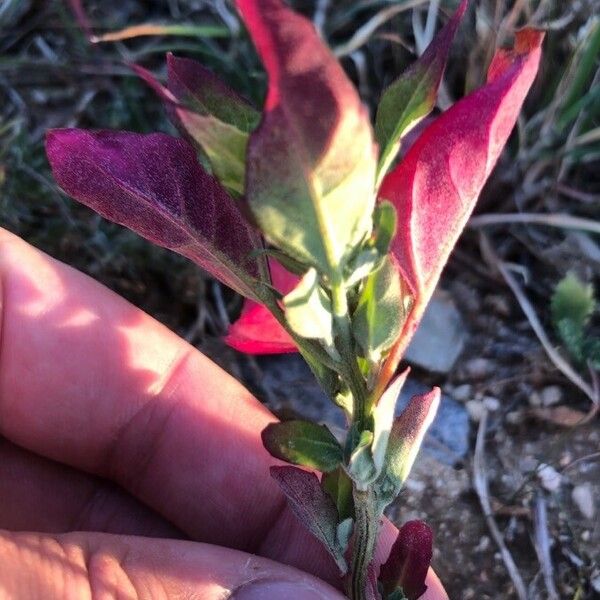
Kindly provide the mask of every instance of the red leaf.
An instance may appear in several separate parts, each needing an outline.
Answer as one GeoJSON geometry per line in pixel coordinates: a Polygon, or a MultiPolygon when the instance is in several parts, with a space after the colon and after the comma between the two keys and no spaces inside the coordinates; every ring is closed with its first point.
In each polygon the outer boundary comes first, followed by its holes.
{"type": "Polygon", "coordinates": [[[250,258],[254,250],[253,234],[233,201],[215,179],[202,170],[197,162],[195,150],[184,141],[164,134],[143,135],[125,132],[65,129],[50,131],[47,136],[47,153],[56,181],[68,194],[96,211],[106,218],[128,227],[152,242],[175,251],[191,259],[218,279],[244,295],[254,297],[253,278],[258,277],[257,263],[250,258]]]}
{"type": "Polygon", "coordinates": [[[537,72],[543,33],[532,30],[518,32],[514,51],[500,51],[490,65],[487,84],[459,101],[430,125],[415,143],[403,161],[385,178],[379,193],[380,198],[392,201],[398,211],[398,230],[392,249],[399,261],[403,276],[417,295],[429,298],[447,258],[466,222],[485,182],[496,163],[515,123],[523,102],[537,72]]]}
{"type": "Polygon", "coordinates": [[[400,587],[408,600],[416,600],[424,594],[427,589],[425,581],[432,557],[433,535],[432,531],[427,524],[421,521],[416,520],[405,523],[400,529],[387,561],[381,568],[379,579],[383,585],[385,593],[389,594],[400,587]]]}
{"type": "MultiPolygon", "coordinates": [[[[290,336],[266,307],[252,300],[245,300],[241,314],[238,320],[230,326],[228,333],[224,340],[228,345],[241,352],[253,354],[272,354],[297,352],[297,347],[290,336]]],[[[273,286],[282,294],[286,294],[294,288],[299,280],[298,276],[292,274],[274,260],[269,260],[269,264],[273,286]]]]}
{"type": "MultiPolygon", "coordinates": [[[[514,50],[500,50],[489,67],[487,83],[456,103],[427,127],[399,165],[384,179],[378,197],[393,202],[398,212],[397,234],[392,244],[392,251],[398,259],[403,278],[413,290],[414,304],[401,336],[389,359],[392,368],[386,370],[387,378],[391,377],[419,322],[450,253],[469,217],[481,190],[500,155],[517,118],[524,100],[537,74],[544,32],[526,28],[517,33],[514,50]]],[[[382,380],[378,385],[382,387],[388,381],[382,380]]]]}

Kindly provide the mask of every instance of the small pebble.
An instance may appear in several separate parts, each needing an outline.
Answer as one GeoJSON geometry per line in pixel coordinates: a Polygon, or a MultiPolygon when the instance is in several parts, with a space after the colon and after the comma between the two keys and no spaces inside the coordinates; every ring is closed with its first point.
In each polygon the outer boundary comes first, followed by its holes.
{"type": "Polygon", "coordinates": [[[546,464],[541,464],[537,474],[541,484],[547,491],[552,492],[556,492],[560,488],[562,481],[561,475],[551,466],[546,464]]]}
{"type": "Polygon", "coordinates": [[[485,358],[479,357],[481,358],[475,358],[470,360],[466,363],[465,368],[467,375],[473,379],[478,380],[484,379],[484,378],[492,373],[494,368],[493,362],[485,358]]]}
{"type": "Polygon", "coordinates": [[[464,403],[468,413],[472,421],[476,423],[480,422],[486,410],[487,410],[483,402],[479,400],[470,400],[464,403]]]}
{"type": "Polygon", "coordinates": [[[497,411],[500,407],[500,402],[497,398],[489,396],[485,396],[483,399],[483,403],[487,410],[488,410],[492,412],[497,411]]]}
{"type": "Polygon", "coordinates": [[[452,393],[452,397],[458,401],[465,402],[473,398],[473,392],[471,384],[463,384],[458,386],[454,389],[452,393]]]}
{"type": "Polygon", "coordinates": [[[540,395],[540,399],[543,406],[552,406],[560,403],[562,399],[563,395],[562,389],[556,385],[546,386],[541,392],[540,395]]]}
{"type": "Polygon", "coordinates": [[[572,491],[572,499],[578,508],[581,514],[587,519],[593,519],[595,512],[595,507],[591,484],[586,483],[574,487],[572,491]]]}

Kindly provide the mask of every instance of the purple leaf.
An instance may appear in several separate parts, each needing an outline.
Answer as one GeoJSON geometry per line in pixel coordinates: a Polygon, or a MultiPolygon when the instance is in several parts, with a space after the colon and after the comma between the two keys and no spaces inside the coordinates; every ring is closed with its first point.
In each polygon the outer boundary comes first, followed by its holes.
{"type": "Polygon", "coordinates": [[[123,132],[65,129],[49,131],[46,144],[48,157],[56,180],[65,192],[110,220],[126,226],[158,245],[171,249],[191,259],[215,277],[243,295],[254,298],[254,278],[258,276],[256,261],[250,257],[254,249],[251,231],[235,204],[216,180],[203,171],[197,162],[194,150],[185,141],[162,134],[145,135],[123,132]]]}
{"type": "Polygon", "coordinates": [[[387,561],[381,568],[379,579],[383,586],[385,595],[390,594],[400,588],[407,600],[416,600],[422,596],[428,588],[425,582],[432,556],[433,536],[432,531],[427,524],[421,521],[416,520],[405,523],[400,529],[387,561]]]}
{"type": "Polygon", "coordinates": [[[249,103],[230,88],[209,70],[196,61],[186,58],[179,58],[168,52],[167,56],[168,78],[168,89],[180,103],[194,112],[203,115],[212,115],[221,121],[231,125],[249,134],[258,124],[261,115],[249,103]]]}
{"type": "Polygon", "coordinates": [[[335,561],[342,574],[347,572],[347,564],[337,537],[338,511],[330,495],[323,490],[316,475],[295,467],[279,466],[270,467],[270,473],[286,496],[291,509],[303,525],[323,544],[335,561]]]}

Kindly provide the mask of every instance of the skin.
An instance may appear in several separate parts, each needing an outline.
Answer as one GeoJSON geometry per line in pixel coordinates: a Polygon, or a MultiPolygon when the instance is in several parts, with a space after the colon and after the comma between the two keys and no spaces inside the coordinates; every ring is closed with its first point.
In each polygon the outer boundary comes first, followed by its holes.
{"type": "MultiPolygon", "coordinates": [[[[161,324],[93,280],[41,253],[10,233],[0,230],[0,596],[8,598],[194,598],[213,599],[262,597],[341,598],[335,567],[317,542],[299,525],[267,471],[275,462],[261,446],[260,431],[275,418],[235,380],[161,324]]],[[[378,550],[379,561],[387,557],[396,529],[385,522],[378,550]]],[[[426,600],[448,598],[436,577],[430,571],[426,600]]]]}

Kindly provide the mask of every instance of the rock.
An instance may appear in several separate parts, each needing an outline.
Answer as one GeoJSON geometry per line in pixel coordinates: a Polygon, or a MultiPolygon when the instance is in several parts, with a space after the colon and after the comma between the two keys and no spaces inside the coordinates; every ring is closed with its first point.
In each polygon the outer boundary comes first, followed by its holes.
{"type": "Polygon", "coordinates": [[[499,410],[500,406],[500,402],[497,398],[490,396],[485,396],[482,400],[483,404],[488,411],[493,412],[499,410]]]}
{"type": "Polygon", "coordinates": [[[479,423],[483,417],[484,413],[488,410],[484,404],[481,400],[470,400],[464,403],[468,413],[472,421],[479,423]]]}
{"type": "Polygon", "coordinates": [[[473,380],[481,380],[491,375],[494,369],[494,364],[491,360],[481,357],[469,360],[465,365],[465,370],[468,377],[473,380]]]}
{"type": "Polygon", "coordinates": [[[451,370],[464,347],[467,336],[465,325],[450,295],[443,291],[437,291],[427,308],[419,326],[406,352],[406,360],[411,363],[430,371],[441,373],[447,373],[451,370]]]}
{"type": "MultiPolygon", "coordinates": [[[[334,430],[346,427],[344,413],[330,401],[321,389],[303,359],[297,354],[256,357],[255,361],[259,368],[253,371],[249,368],[245,368],[245,382],[256,395],[263,400],[270,409],[281,418],[301,418],[326,424],[334,430]]],[[[447,465],[454,465],[462,461],[468,452],[470,428],[468,414],[464,406],[446,394],[442,394],[439,410],[424,441],[423,448],[425,452],[447,465]]],[[[413,396],[429,392],[429,387],[409,378],[405,384],[396,407],[396,415],[400,414],[413,396]]]]}
{"type": "Polygon", "coordinates": [[[562,477],[552,466],[542,463],[537,473],[539,479],[542,486],[545,489],[550,492],[557,492],[562,483],[562,477]]]}
{"type": "Polygon", "coordinates": [[[452,392],[452,397],[458,401],[462,402],[466,402],[468,400],[473,399],[473,390],[471,384],[463,384],[456,387],[452,392]]]}
{"type": "Polygon", "coordinates": [[[595,504],[591,485],[587,483],[585,484],[578,485],[573,488],[571,496],[573,501],[583,516],[587,519],[593,519],[595,512],[595,504]]]}
{"type": "Polygon", "coordinates": [[[540,393],[541,404],[546,407],[555,405],[560,403],[562,399],[563,395],[562,389],[556,385],[546,386],[540,393]]]}

